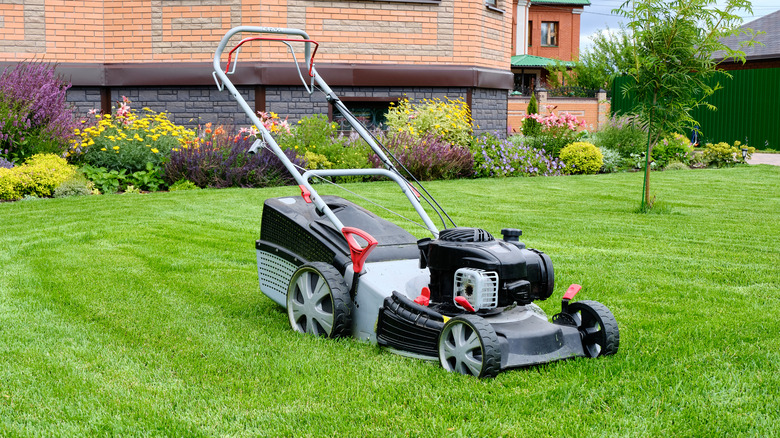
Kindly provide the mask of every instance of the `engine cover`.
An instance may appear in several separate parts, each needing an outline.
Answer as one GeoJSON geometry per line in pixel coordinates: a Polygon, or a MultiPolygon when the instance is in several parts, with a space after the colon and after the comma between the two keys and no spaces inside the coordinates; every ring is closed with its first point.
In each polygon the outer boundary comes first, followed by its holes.
{"type": "Polygon", "coordinates": [[[430,279],[431,301],[455,308],[454,297],[459,295],[466,296],[464,286],[458,284],[457,272],[464,268],[469,268],[465,271],[472,279],[480,278],[483,283],[488,282],[485,276],[490,274],[477,274],[477,272],[494,273],[497,277],[497,298],[494,305],[478,306],[484,308],[509,305],[515,302],[519,305],[525,305],[537,300],[543,300],[551,296],[554,286],[554,274],[551,259],[545,254],[536,250],[524,248],[523,244],[517,241],[505,241],[497,240],[487,231],[474,228],[453,228],[443,230],[436,240],[424,239],[418,242],[421,268],[429,267],[430,279]]]}

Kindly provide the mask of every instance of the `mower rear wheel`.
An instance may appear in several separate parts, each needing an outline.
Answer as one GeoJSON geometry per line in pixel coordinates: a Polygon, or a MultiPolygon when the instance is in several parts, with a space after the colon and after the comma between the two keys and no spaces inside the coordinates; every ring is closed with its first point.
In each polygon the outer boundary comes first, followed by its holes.
{"type": "Polygon", "coordinates": [[[501,353],[497,334],[490,324],[484,321],[481,317],[474,315],[462,315],[450,319],[444,326],[438,340],[438,347],[440,363],[444,369],[453,372],[480,377],[495,377],[500,370],[501,360],[501,353]]]}
{"type": "Polygon", "coordinates": [[[296,270],[292,277],[287,294],[287,312],[292,329],[300,333],[305,333],[333,338],[348,336],[351,331],[351,311],[349,290],[339,272],[332,266],[326,263],[316,262],[304,264],[296,270]]]}
{"type": "Polygon", "coordinates": [[[593,358],[606,355],[612,355],[616,354],[619,346],[619,332],[617,322],[614,316],[608,308],[602,304],[595,301],[585,300],[571,303],[568,308],[568,313],[572,316],[576,323],[581,335],[585,354],[589,357],[593,358]]]}

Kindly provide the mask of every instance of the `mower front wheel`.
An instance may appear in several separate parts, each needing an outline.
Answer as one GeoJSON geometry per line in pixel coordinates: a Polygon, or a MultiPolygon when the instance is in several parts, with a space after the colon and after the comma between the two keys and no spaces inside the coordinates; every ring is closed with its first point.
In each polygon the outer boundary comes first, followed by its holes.
{"type": "Polygon", "coordinates": [[[462,315],[450,319],[444,326],[438,340],[439,357],[442,367],[448,371],[479,377],[495,377],[500,370],[501,362],[501,352],[497,335],[492,326],[479,316],[473,315],[462,315]]]}
{"type": "Polygon", "coordinates": [[[351,329],[351,311],[349,290],[339,272],[332,266],[326,263],[315,262],[305,264],[296,270],[292,277],[287,294],[287,312],[292,329],[297,332],[333,338],[349,336],[351,329]]]}
{"type": "Polygon", "coordinates": [[[585,300],[572,303],[569,305],[568,312],[574,320],[581,334],[584,352],[589,357],[593,358],[606,355],[613,355],[617,353],[619,345],[619,332],[617,322],[614,316],[608,308],[602,304],[595,301],[585,300]]]}

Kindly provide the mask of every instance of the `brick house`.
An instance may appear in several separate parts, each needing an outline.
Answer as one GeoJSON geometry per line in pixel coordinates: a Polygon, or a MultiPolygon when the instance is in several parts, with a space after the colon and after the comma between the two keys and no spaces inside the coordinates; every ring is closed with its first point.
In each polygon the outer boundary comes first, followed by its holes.
{"type": "MultiPolygon", "coordinates": [[[[134,108],[148,107],[158,111],[169,111],[172,121],[189,125],[208,122],[241,125],[249,122],[228,94],[217,90],[211,75],[211,61],[218,42],[228,29],[240,25],[301,28],[320,43],[316,68],[342,99],[361,114],[368,114],[406,95],[412,99],[437,97],[462,98],[469,103],[480,131],[506,132],[508,93],[514,84],[510,64],[513,33],[513,4],[508,0],[263,0],[128,0],[121,2],[90,0],[4,0],[0,2],[0,68],[23,60],[38,59],[57,63],[57,68],[73,85],[68,98],[83,112],[95,107],[107,111],[123,95],[132,99],[134,108]]],[[[333,113],[321,94],[312,98],[305,93],[284,46],[261,42],[243,50],[234,82],[254,109],[276,112],[293,122],[310,113],[333,113]]]]}
{"type": "Polygon", "coordinates": [[[580,17],[585,6],[590,5],[589,0],[519,0],[515,5],[516,25],[513,30],[513,55],[511,59],[512,72],[515,76],[514,91],[527,93],[541,83],[546,81],[548,74],[547,66],[559,61],[569,62],[577,60],[579,56],[580,34],[580,17]]]}

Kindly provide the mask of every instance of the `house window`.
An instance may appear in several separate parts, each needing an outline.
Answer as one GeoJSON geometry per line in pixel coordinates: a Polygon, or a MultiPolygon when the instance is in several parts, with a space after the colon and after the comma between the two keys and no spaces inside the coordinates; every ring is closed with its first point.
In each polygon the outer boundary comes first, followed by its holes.
{"type": "Polygon", "coordinates": [[[532,33],[533,27],[533,21],[530,21],[529,19],[527,28],[528,30],[528,36],[527,34],[528,42],[528,46],[531,47],[532,45],[532,41],[533,31],[532,33]]]}
{"type": "Polygon", "coordinates": [[[542,22],[541,33],[541,46],[558,46],[558,22],[542,22]]]}
{"type": "MultiPolygon", "coordinates": [[[[370,130],[379,129],[385,129],[386,115],[390,106],[390,102],[395,102],[399,98],[374,98],[344,97],[341,100],[353,115],[370,130]]],[[[338,124],[338,130],[344,132],[353,130],[344,116],[330,105],[330,119],[338,124]]]]}
{"type": "Polygon", "coordinates": [[[497,7],[497,0],[485,0],[485,5],[491,7],[497,7]]]}

